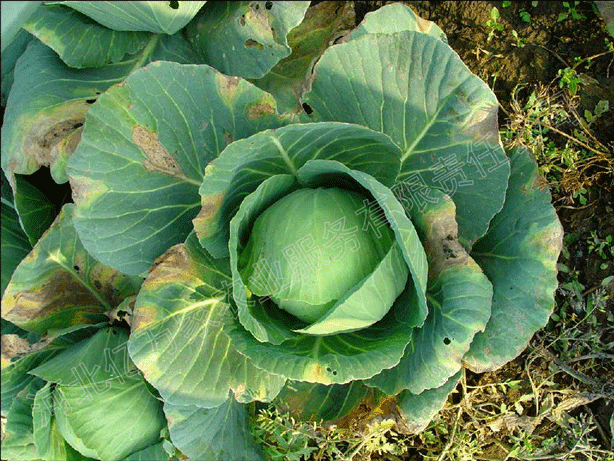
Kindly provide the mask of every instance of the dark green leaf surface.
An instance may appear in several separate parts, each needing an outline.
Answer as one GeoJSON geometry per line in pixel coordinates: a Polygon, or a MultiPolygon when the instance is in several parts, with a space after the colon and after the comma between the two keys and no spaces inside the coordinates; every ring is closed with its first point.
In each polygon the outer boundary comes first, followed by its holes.
{"type": "Polygon", "coordinates": [[[490,89],[464,65],[456,53],[442,41],[421,32],[402,32],[392,35],[367,35],[359,39],[330,47],[317,63],[311,91],[302,100],[314,110],[310,117],[315,121],[341,121],[360,124],[389,135],[402,150],[401,171],[397,178],[398,187],[408,201],[419,209],[433,201],[428,189],[438,189],[452,196],[457,206],[460,240],[468,247],[485,232],[492,217],[502,207],[509,169],[508,161],[500,144],[496,119],[498,103],[490,89]]]}
{"type": "Polygon", "coordinates": [[[67,6],[46,4],[40,7],[26,22],[23,27],[46,45],[53,49],[68,66],[77,68],[90,67],[101,67],[108,64],[121,61],[125,55],[135,53],[144,47],[152,35],[144,32],[121,32],[102,26],[67,6]]]}
{"type": "Polygon", "coordinates": [[[31,246],[35,245],[57,216],[57,210],[55,206],[40,190],[25,179],[20,175],[15,175],[16,190],[14,203],[21,225],[29,239],[31,246]]]}
{"type": "Polygon", "coordinates": [[[286,38],[289,32],[301,22],[309,5],[308,1],[277,1],[273,2],[253,1],[217,1],[208,3],[194,20],[186,28],[186,35],[200,55],[204,62],[214,67],[223,73],[248,78],[262,78],[281,59],[289,55],[291,51],[286,38]]]}
{"type": "Polygon", "coordinates": [[[129,277],[99,263],[88,254],[80,243],[73,226],[73,215],[74,205],[66,204],[49,230],[17,268],[5,292],[2,304],[2,317],[29,331],[44,333],[50,329],[65,328],[75,325],[96,323],[106,318],[104,314],[118,305],[126,297],[136,294],[143,280],[137,277],[129,277]]]}
{"type": "Polygon", "coordinates": [[[156,258],[172,245],[183,242],[192,228],[191,219],[195,217],[200,203],[198,193],[207,163],[214,159],[230,140],[242,138],[264,129],[279,125],[273,98],[240,78],[224,76],[208,66],[184,65],[167,62],[155,62],[132,73],[123,83],[108,90],[89,111],[79,147],[70,159],[68,168],[76,206],[75,225],[85,248],[101,262],[129,274],[143,274],[156,258]]]}
{"type": "Polygon", "coordinates": [[[468,354],[464,358],[467,367],[478,373],[494,370],[516,357],[524,350],[535,331],[545,326],[554,307],[554,292],[558,284],[556,264],[562,245],[563,231],[554,208],[550,203],[551,197],[544,180],[538,175],[536,163],[527,150],[515,149],[509,153],[512,164],[512,173],[504,207],[495,217],[487,234],[477,243],[471,253],[493,284],[494,292],[492,314],[484,332],[477,335],[468,354]]]}
{"type": "Polygon", "coordinates": [[[14,80],[14,70],[17,60],[25,51],[29,42],[33,39],[32,35],[21,28],[1,54],[0,80],[1,90],[0,105],[4,107],[6,106],[9,93],[12,87],[14,80]]]}
{"type": "Polygon", "coordinates": [[[18,215],[13,200],[11,188],[2,170],[2,176],[1,213],[0,217],[1,229],[1,252],[2,256],[1,275],[1,287],[0,296],[3,296],[5,290],[10,280],[15,269],[21,261],[30,251],[32,247],[28,238],[20,224],[18,215]]]}
{"type": "Polygon", "coordinates": [[[204,408],[216,407],[226,401],[230,390],[240,402],[250,402],[254,400],[269,401],[275,397],[286,381],[282,377],[270,374],[253,366],[248,359],[236,351],[233,344],[223,330],[223,324],[233,322],[231,308],[228,302],[232,288],[228,260],[214,260],[204,251],[193,234],[184,245],[177,245],[168,251],[149,274],[138,296],[134,311],[133,328],[129,345],[129,351],[133,361],[152,385],[158,390],[165,401],[174,405],[194,405],[204,408]]]}
{"type": "Polygon", "coordinates": [[[293,416],[302,420],[327,421],[333,421],[341,419],[363,401],[370,389],[358,380],[351,383],[342,385],[325,385],[294,381],[289,381],[284,387],[274,402],[278,409],[283,412],[289,412],[293,416]]]}
{"type": "Polygon", "coordinates": [[[168,422],[172,443],[191,459],[197,460],[220,461],[264,461],[264,458],[252,435],[249,418],[245,405],[239,403],[231,397],[226,401],[217,407],[205,409],[194,406],[185,406],[175,405],[165,402],[164,409],[168,422]]]}
{"type": "Polygon", "coordinates": [[[196,14],[206,2],[202,1],[177,2],[175,7],[172,2],[148,1],[64,1],[62,2],[53,2],[68,6],[88,16],[105,27],[119,31],[147,31],[157,33],[174,34],[184,27],[196,14]]]}
{"type": "Polygon", "coordinates": [[[398,172],[400,151],[387,136],[359,126],[342,123],[291,124],[276,130],[268,130],[229,145],[220,156],[207,167],[205,178],[199,191],[202,197],[202,210],[193,222],[201,244],[215,257],[224,257],[228,255],[228,223],[237,210],[242,200],[267,178],[279,174],[295,174],[310,159],[336,160],[349,168],[365,172],[386,185],[391,185],[398,172]]]}

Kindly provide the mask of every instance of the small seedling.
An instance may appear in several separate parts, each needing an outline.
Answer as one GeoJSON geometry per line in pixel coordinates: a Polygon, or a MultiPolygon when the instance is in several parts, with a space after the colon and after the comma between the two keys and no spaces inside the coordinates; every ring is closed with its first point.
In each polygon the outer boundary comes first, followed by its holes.
{"type": "Polygon", "coordinates": [[[559,69],[558,74],[560,78],[559,84],[559,88],[567,87],[571,94],[574,95],[577,93],[578,87],[580,82],[580,78],[575,70],[571,68],[566,68],[564,69],[559,69]]]}
{"type": "Polygon", "coordinates": [[[498,20],[500,16],[499,11],[496,7],[493,7],[490,12],[490,19],[486,21],[486,26],[491,29],[487,38],[487,42],[491,40],[496,32],[503,31],[504,27],[503,24],[499,23],[498,20]]]}
{"type": "Polygon", "coordinates": [[[565,7],[568,11],[561,12],[557,18],[557,22],[560,22],[570,17],[575,20],[585,19],[585,16],[577,11],[576,9],[580,2],[578,1],[574,1],[573,6],[568,2],[562,2],[563,7],[565,7]]]}

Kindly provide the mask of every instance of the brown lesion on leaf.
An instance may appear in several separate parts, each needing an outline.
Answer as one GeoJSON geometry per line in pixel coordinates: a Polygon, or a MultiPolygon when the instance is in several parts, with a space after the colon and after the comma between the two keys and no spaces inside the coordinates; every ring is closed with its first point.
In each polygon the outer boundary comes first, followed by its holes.
{"type": "Polygon", "coordinates": [[[423,215],[423,222],[425,237],[425,241],[424,248],[428,258],[429,274],[429,280],[433,280],[437,278],[442,271],[451,267],[476,264],[458,240],[458,225],[455,218],[455,207],[451,199],[445,196],[446,206],[437,208],[435,212],[423,215]]]}
{"type": "Polygon", "coordinates": [[[468,120],[463,129],[463,135],[471,137],[475,142],[488,142],[494,145],[500,145],[498,126],[498,105],[495,103],[487,107],[481,107],[474,110],[468,120]]]}
{"type": "Polygon", "coordinates": [[[242,80],[240,77],[233,76],[229,76],[219,73],[215,73],[215,80],[219,95],[226,105],[230,107],[237,97],[239,91],[239,87],[242,80]]]}
{"type": "Polygon", "coordinates": [[[268,102],[264,102],[260,103],[254,104],[248,107],[247,114],[249,120],[255,120],[265,115],[270,114],[274,114],[275,110],[274,106],[268,102]]]}
{"type": "Polygon", "coordinates": [[[132,141],[144,152],[147,157],[143,162],[145,169],[150,172],[155,171],[176,177],[185,177],[184,173],[176,160],[158,140],[158,134],[150,131],[140,125],[136,125],[132,131],[132,141]]]}
{"type": "Polygon", "coordinates": [[[248,48],[255,48],[259,50],[263,50],[264,48],[264,46],[259,42],[255,40],[251,39],[247,39],[244,43],[245,47],[248,48]]]}
{"type": "Polygon", "coordinates": [[[5,334],[0,337],[1,349],[1,359],[2,367],[6,366],[13,358],[22,356],[30,352],[32,348],[32,344],[26,339],[14,334],[5,334]]]}
{"type": "Polygon", "coordinates": [[[75,278],[70,272],[62,270],[55,270],[45,282],[35,288],[18,292],[14,294],[10,294],[3,299],[3,317],[19,325],[23,325],[33,330],[40,328],[44,331],[55,328],[64,328],[68,325],[89,324],[96,322],[84,315],[95,313],[104,314],[106,308],[100,303],[89,289],[80,280],[75,278]]]}
{"type": "MultiPolygon", "coordinates": [[[[184,244],[177,244],[169,249],[163,254],[156,259],[150,269],[146,279],[141,288],[142,293],[154,291],[176,280],[183,284],[187,283],[189,279],[189,274],[193,272],[192,261],[188,251],[184,244]]],[[[131,325],[132,331],[142,330],[154,324],[163,319],[156,307],[148,303],[141,303],[137,306],[134,306],[132,314],[131,325]]]]}
{"type": "Polygon", "coordinates": [[[214,223],[225,200],[226,194],[224,192],[217,194],[201,198],[201,209],[197,215],[193,220],[195,230],[199,239],[207,237],[217,230],[214,225],[214,223]]]}

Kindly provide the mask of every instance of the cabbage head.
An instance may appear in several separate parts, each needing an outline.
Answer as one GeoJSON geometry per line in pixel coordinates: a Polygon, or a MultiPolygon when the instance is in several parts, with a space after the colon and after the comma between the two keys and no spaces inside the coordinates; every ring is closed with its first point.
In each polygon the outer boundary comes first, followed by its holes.
{"type": "MultiPolygon", "coordinates": [[[[304,54],[304,48],[315,47],[318,26],[310,23],[289,39],[294,52],[263,72],[241,59],[204,64],[160,59],[133,70],[103,91],[88,109],[76,148],[63,167],[73,193],[72,224],[86,252],[96,261],[126,277],[145,278],[130,306],[130,334],[127,344],[130,359],[161,400],[171,442],[189,458],[236,460],[263,459],[250,431],[249,409],[257,402],[271,403],[305,419],[341,420],[362,404],[372,415],[394,413],[399,431],[412,434],[423,430],[458,384],[464,369],[479,373],[495,370],[519,355],[551,315],[562,229],[531,154],[523,149],[505,151],[498,135],[498,102],[489,87],[465,66],[438,27],[415,16],[408,7],[399,3],[379,9],[334,45],[325,44],[316,55],[304,54]]],[[[14,304],[18,296],[9,285],[5,299],[14,304]]],[[[2,315],[19,324],[8,306],[2,315]]],[[[199,41],[205,27],[192,30],[199,41]]]]}

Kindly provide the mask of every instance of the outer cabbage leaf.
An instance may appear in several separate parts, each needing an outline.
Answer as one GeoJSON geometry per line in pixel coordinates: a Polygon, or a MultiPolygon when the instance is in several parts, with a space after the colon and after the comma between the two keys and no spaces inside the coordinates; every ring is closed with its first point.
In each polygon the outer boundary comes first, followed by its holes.
{"type": "Polygon", "coordinates": [[[16,269],[2,299],[2,317],[27,330],[43,334],[49,330],[69,327],[75,325],[95,323],[106,319],[105,313],[120,304],[123,299],[138,292],[142,279],[127,276],[101,264],[85,251],[78,238],[73,225],[74,204],[66,204],[55,222],[16,269]]]}
{"type": "Polygon", "coordinates": [[[14,82],[14,70],[17,60],[25,51],[33,36],[24,30],[19,28],[19,31],[2,52],[1,54],[0,81],[1,89],[0,104],[2,107],[6,107],[8,96],[14,82]]]}
{"type": "Polygon", "coordinates": [[[465,365],[474,372],[486,372],[496,369],[517,356],[525,349],[533,333],[546,325],[554,307],[554,292],[557,286],[557,274],[556,263],[562,247],[563,230],[551,201],[547,185],[539,175],[536,164],[530,153],[523,149],[511,150],[512,173],[503,209],[495,217],[487,234],[477,242],[471,254],[482,268],[493,284],[494,290],[492,313],[484,332],[477,335],[468,354],[464,357],[465,365]]]}
{"type": "Polygon", "coordinates": [[[221,74],[208,66],[183,65],[167,62],[156,62],[134,72],[122,83],[108,90],[89,111],[79,147],[69,161],[69,172],[76,205],[75,226],[86,249],[100,261],[126,273],[135,275],[144,273],[158,256],[171,246],[184,241],[191,229],[191,219],[197,214],[199,202],[198,191],[207,163],[214,159],[228,142],[282,124],[275,112],[275,102],[272,97],[243,80],[221,74]]]}
{"type": "Polygon", "coordinates": [[[165,403],[164,410],[169,423],[170,438],[176,446],[191,459],[217,461],[263,461],[264,457],[253,437],[246,405],[241,404],[231,397],[227,401],[216,407],[208,409],[200,408],[196,406],[182,406],[165,403]]]}
{"type": "Polygon", "coordinates": [[[291,51],[286,38],[289,32],[301,22],[309,5],[308,1],[277,1],[273,2],[253,1],[217,1],[208,3],[194,20],[185,28],[186,35],[200,55],[202,60],[225,74],[249,78],[262,78],[281,59],[287,57],[291,51]]]}
{"type": "Polygon", "coordinates": [[[434,190],[438,195],[438,203],[428,206],[422,214],[414,210],[411,214],[428,257],[429,281],[427,292],[428,306],[428,316],[422,327],[412,332],[412,340],[398,366],[386,370],[366,382],[391,395],[407,389],[414,394],[420,394],[426,389],[438,388],[461,369],[463,355],[467,352],[476,333],[483,331],[490,316],[493,290],[491,284],[478,265],[467,253],[458,240],[458,229],[455,219],[455,208],[451,199],[434,190]]]}
{"type": "Polygon", "coordinates": [[[112,379],[104,383],[109,385],[102,391],[95,382],[81,386],[69,386],[57,385],[53,391],[54,411],[60,433],[73,447],[86,456],[112,461],[119,461],[133,453],[144,449],[160,441],[162,430],[166,424],[162,409],[162,405],[150,392],[145,381],[140,376],[135,378],[112,379]]]}
{"type": "Polygon", "coordinates": [[[202,1],[176,2],[174,6],[172,2],[148,1],[65,1],[56,3],[63,4],[88,16],[104,26],[119,31],[146,31],[158,33],[174,34],[184,27],[197,13],[206,2],[202,1]]]}
{"type": "Polygon", "coordinates": [[[201,243],[215,258],[228,256],[229,222],[236,212],[242,200],[267,178],[279,174],[296,174],[299,168],[312,159],[336,160],[350,168],[367,173],[386,185],[391,185],[398,172],[400,150],[387,136],[359,126],[342,123],[318,123],[314,124],[294,124],[276,130],[264,131],[244,140],[237,141],[228,146],[217,159],[207,166],[204,179],[199,191],[201,195],[201,211],[194,220],[194,227],[201,243]]]}
{"type": "Polygon", "coordinates": [[[90,19],[67,6],[46,4],[40,7],[25,23],[23,27],[29,32],[55,51],[68,66],[77,68],[90,67],[99,67],[122,60],[126,54],[133,54],[143,48],[151,37],[151,34],[144,32],[121,32],[107,28],[90,20],[90,19]]]}
{"type": "Polygon", "coordinates": [[[417,395],[407,391],[401,392],[396,398],[399,412],[403,419],[400,429],[405,433],[412,434],[421,432],[426,429],[428,425],[433,418],[444,406],[449,394],[454,391],[462,375],[462,371],[460,371],[451,377],[440,387],[433,389],[428,389],[417,395]]]}
{"type": "Polygon", "coordinates": [[[31,42],[15,66],[15,81],[8,99],[2,131],[2,167],[10,183],[14,187],[13,173],[31,174],[41,166],[50,166],[53,179],[58,183],[69,181],[65,171],[67,159],[73,152],[79,142],[86,111],[100,94],[112,85],[121,81],[133,71],[153,60],[167,60],[179,62],[194,62],[195,57],[189,45],[179,36],[156,36],[152,37],[140,52],[126,57],[123,61],[95,69],[90,69],[86,72],[66,66],[54,51],[36,39],[31,42]]]}
{"type": "Polygon", "coordinates": [[[349,35],[349,39],[356,39],[364,35],[369,34],[381,33],[390,34],[403,31],[413,31],[420,32],[441,40],[447,43],[447,39],[444,32],[434,23],[417,16],[409,6],[399,2],[387,5],[368,13],[358,27],[355,28],[349,35]]]}
{"type": "Polygon", "coordinates": [[[404,189],[403,194],[419,209],[434,201],[429,189],[436,189],[451,195],[456,204],[460,240],[467,247],[486,232],[491,218],[502,207],[509,170],[509,165],[499,140],[496,119],[498,104],[494,95],[484,82],[470,72],[453,50],[441,40],[419,32],[400,32],[392,35],[368,34],[358,39],[328,48],[316,65],[311,90],[303,99],[313,112],[310,117],[314,121],[341,121],[363,125],[389,135],[402,150],[401,169],[396,182],[404,189]]]}
{"type": "Polygon", "coordinates": [[[259,87],[275,96],[280,111],[298,114],[302,111],[299,99],[307,89],[307,82],[314,64],[328,46],[344,33],[355,25],[354,5],[350,2],[344,1],[325,1],[313,5],[308,8],[303,21],[289,33],[287,39],[292,51],[290,55],[280,61],[263,77],[252,82],[259,87]]]}
{"type": "Polygon", "coordinates": [[[40,459],[37,452],[34,439],[32,410],[36,393],[44,386],[44,382],[38,378],[29,383],[24,389],[20,391],[12,401],[7,415],[6,426],[2,442],[2,457],[6,459],[13,459],[18,460],[27,459],[36,460],[40,459]]]}
{"type": "Polygon", "coordinates": [[[134,308],[133,329],[129,344],[130,356],[145,377],[160,393],[165,402],[174,405],[195,405],[202,408],[217,407],[227,400],[230,390],[239,402],[264,401],[273,399],[285,383],[285,379],[257,368],[247,358],[236,351],[233,343],[223,330],[224,324],[233,322],[229,299],[231,287],[230,271],[227,259],[215,260],[205,252],[192,234],[185,243],[171,248],[156,263],[143,285],[134,308]]]}

